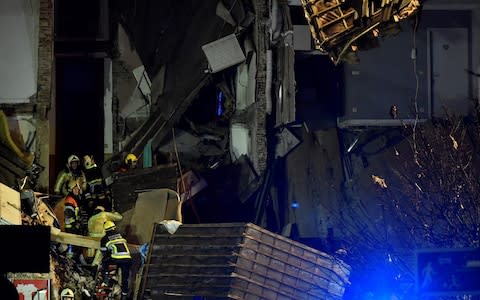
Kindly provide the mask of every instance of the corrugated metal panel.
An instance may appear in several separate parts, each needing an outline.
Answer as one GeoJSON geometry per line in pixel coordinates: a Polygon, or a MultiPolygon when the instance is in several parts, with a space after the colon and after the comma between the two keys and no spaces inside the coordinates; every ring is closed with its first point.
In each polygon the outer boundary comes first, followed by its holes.
{"type": "Polygon", "coordinates": [[[188,296],[194,295],[220,297],[231,299],[340,299],[343,295],[350,271],[349,266],[337,259],[324,253],[271,232],[252,224],[230,223],[226,224],[210,224],[184,225],[173,235],[158,233],[154,234],[148,259],[141,293],[144,299],[162,299],[165,295],[174,294],[188,296]]]}

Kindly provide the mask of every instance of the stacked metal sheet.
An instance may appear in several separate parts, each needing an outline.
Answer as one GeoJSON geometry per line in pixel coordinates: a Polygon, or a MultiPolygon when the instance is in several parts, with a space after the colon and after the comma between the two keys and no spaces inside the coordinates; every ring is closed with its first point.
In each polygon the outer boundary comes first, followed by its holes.
{"type": "Polygon", "coordinates": [[[342,299],[350,271],[350,267],[340,260],[327,254],[266,230],[253,224],[233,223],[209,224],[183,225],[174,234],[163,233],[161,224],[156,226],[152,239],[140,292],[140,299],[168,299],[169,295],[184,296],[206,296],[233,299],[324,299],[334,300],[342,299]]]}

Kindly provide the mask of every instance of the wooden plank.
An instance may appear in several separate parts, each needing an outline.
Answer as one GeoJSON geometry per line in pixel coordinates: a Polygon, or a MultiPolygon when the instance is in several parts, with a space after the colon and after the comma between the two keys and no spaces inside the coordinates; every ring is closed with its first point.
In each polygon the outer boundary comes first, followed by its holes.
{"type": "Polygon", "coordinates": [[[160,275],[161,274],[165,275],[166,274],[202,274],[205,276],[215,275],[228,274],[232,273],[234,269],[234,264],[227,265],[201,264],[192,265],[165,264],[161,264],[155,264],[150,267],[150,271],[154,274],[160,275]]]}
{"type": "Polygon", "coordinates": [[[218,265],[223,265],[228,266],[233,263],[235,263],[233,255],[197,255],[192,256],[176,255],[175,256],[171,255],[157,256],[152,255],[150,264],[153,266],[158,265],[168,264],[189,265],[194,266],[198,264],[201,265],[207,264],[218,265]]]}
{"type": "Polygon", "coordinates": [[[60,231],[60,229],[51,226],[51,241],[58,242],[63,244],[72,245],[89,248],[96,249],[100,249],[100,238],[96,238],[85,236],[77,235],[60,231]]]}
{"type": "Polygon", "coordinates": [[[194,237],[190,238],[172,237],[174,236],[170,237],[155,235],[156,243],[161,243],[173,245],[193,245],[192,239],[197,241],[198,245],[221,245],[225,244],[230,243],[230,245],[238,244],[242,241],[242,237],[223,237],[217,238],[214,236],[209,237],[201,236],[195,239],[194,237]]]}
{"type": "MultiPolygon", "coordinates": [[[[68,244],[81,247],[96,249],[100,249],[100,242],[101,238],[78,235],[69,233],[63,232],[59,229],[51,226],[51,241],[52,241],[64,244],[68,244]]],[[[131,253],[133,251],[138,251],[140,246],[136,244],[127,243],[127,244],[131,253]]]]}

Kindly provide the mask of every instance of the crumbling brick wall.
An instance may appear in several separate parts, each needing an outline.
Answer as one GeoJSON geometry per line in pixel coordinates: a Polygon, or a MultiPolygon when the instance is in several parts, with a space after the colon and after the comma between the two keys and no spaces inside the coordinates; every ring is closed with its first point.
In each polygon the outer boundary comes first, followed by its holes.
{"type": "Polygon", "coordinates": [[[266,123],[266,103],[267,99],[266,94],[266,87],[267,59],[266,55],[267,47],[267,38],[268,31],[267,24],[269,16],[269,10],[267,5],[267,1],[253,1],[254,7],[256,13],[255,26],[255,41],[257,48],[257,63],[256,86],[256,108],[255,127],[253,137],[253,151],[257,156],[254,162],[256,169],[261,173],[266,169],[267,163],[267,146],[266,123]]]}
{"type": "MultiPolygon", "coordinates": [[[[54,62],[54,9],[53,0],[40,0],[39,19],[39,26],[38,61],[37,96],[34,100],[34,117],[36,121],[37,138],[36,145],[36,153],[35,154],[37,162],[48,170],[49,168],[49,143],[50,133],[48,119],[48,111],[50,108],[53,100],[53,91],[52,86],[54,62]]],[[[49,183],[49,173],[46,171],[40,174],[38,183],[41,190],[47,190],[49,183]]]]}

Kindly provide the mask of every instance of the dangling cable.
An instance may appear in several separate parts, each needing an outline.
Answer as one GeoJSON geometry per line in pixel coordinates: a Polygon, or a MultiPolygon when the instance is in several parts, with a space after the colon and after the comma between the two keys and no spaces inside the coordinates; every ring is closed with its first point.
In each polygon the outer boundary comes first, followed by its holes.
{"type": "Polygon", "coordinates": [[[411,55],[412,60],[413,64],[413,69],[415,77],[416,83],[415,93],[414,100],[415,118],[412,135],[413,139],[413,150],[414,160],[417,165],[420,166],[420,164],[418,160],[418,156],[416,140],[416,128],[419,120],[418,113],[418,105],[419,83],[419,77],[417,67],[417,56],[416,37],[416,33],[418,29],[419,16],[416,13],[415,20],[413,31],[413,47],[411,55]]]}
{"type": "MultiPolygon", "coordinates": [[[[174,148],[175,153],[178,165],[179,172],[180,174],[180,178],[183,190],[186,196],[186,188],[183,176],[183,173],[179,157],[178,151],[175,134],[174,128],[172,126],[172,133],[174,148]]],[[[182,210],[182,205],[185,199],[185,196],[183,200],[180,196],[180,202],[178,203],[177,214],[177,218],[179,222],[183,223],[182,210]]],[[[180,191],[177,186],[177,192],[181,197],[180,191]]]]}

